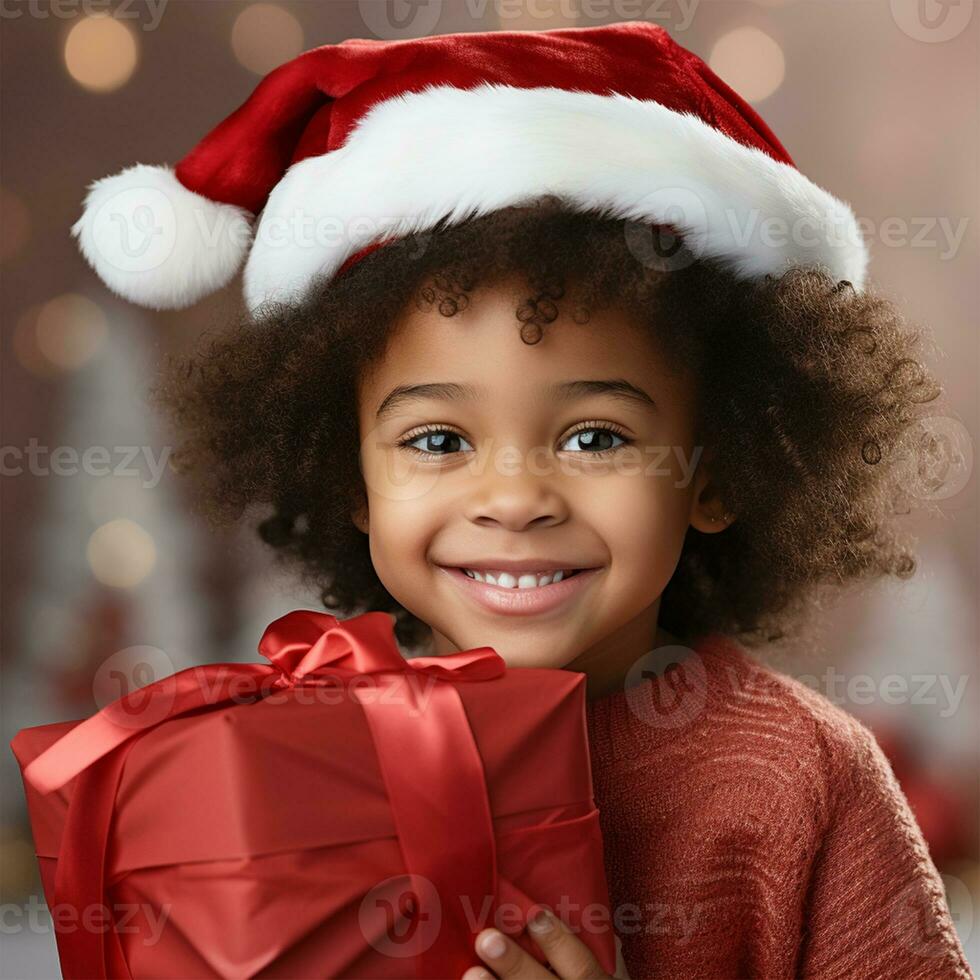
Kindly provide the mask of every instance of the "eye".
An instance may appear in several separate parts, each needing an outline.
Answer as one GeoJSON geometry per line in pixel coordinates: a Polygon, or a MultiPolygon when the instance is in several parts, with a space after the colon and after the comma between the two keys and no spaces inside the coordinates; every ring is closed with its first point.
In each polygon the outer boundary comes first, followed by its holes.
{"type": "Polygon", "coordinates": [[[630,441],[622,432],[610,424],[587,423],[569,435],[568,440],[579,439],[579,453],[595,455],[616,450],[630,441]],[[610,439],[620,439],[620,445],[609,445],[610,439]]]}
{"type": "Polygon", "coordinates": [[[458,444],[462,442],[469,446],[460,434],[448,429],[434,427],[409,435],[397,443],[398,447],[406,449],[422,457],[429,458],[451,455],[458,451],[458,444]],[[419,448],[413,444],[424,440],[428,442],[427,448],[419,448]]]}
{"type": "MultiPolygon", "coordinates": [[[[462,435],[450,429],[434,426],[428,429],[418,430],[397,442],[397,446],[413,453],[422,458],[431,459],[457,454],[461,443],[472,450],[472,446],[466,441],[462,435]],[[423,446],[415,445],[421,441],[423,446]]],[[[609,423],[588,422],[572,432],[565,441],[578,439],[578,449],[576,453],[582,455],[599,455],[616,450],[630,441],[621,430],[609,423]],[[609,442],[619,439],[619,444],[609,442]]]]}

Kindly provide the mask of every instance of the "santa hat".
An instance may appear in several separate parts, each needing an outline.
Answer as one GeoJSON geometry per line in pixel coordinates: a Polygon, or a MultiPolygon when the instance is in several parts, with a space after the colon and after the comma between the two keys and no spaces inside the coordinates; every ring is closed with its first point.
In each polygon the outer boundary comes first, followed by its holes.
{"type": "Polygon", "coordinates": [[[156,309],[181,309],[229,283],[244,261],[244,296],[249,311],[268,301],[299,301],[314,281],[332,278],[383,242],[552,194],[561,195],[573,208],[673,227],[696,255],[720,260],[738,276],[752,281],[795,265],[822,266],[835,278],[863,287],[869,257],[855,217],[848,205],[802,175],[762,118],[699,58],[680,46],[660,26],[644,21],[594,27],[444,35],[396,41],[353,39],[312,49],[268,73],[245,102],[204,137],[175,167],[138,164],[90,185],[82,215],[72,228],[83,254],[110,289],[134,303],[156,309]]]}

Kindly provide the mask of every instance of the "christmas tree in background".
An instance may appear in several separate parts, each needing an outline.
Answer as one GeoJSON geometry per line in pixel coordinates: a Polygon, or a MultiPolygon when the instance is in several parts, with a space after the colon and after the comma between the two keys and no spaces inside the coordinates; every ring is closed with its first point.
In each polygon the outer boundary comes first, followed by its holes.
{"type": "MultiPolygon", "coordinates": [[[[155,412],[147,397],[156,367],[151,334],[142,313],[120,303],[108,317],[91,300],[73,294],[44,305],[26,327],[39,353],[63,372],[58,390],[57,424],[47,445],[36,439],[22,478],[34,480],[40,496],[30,531],[29,589],[14,627],[12,648],[5,651],[3,731],[7,743],[21,727],[84,717],[130,690],[198,662],[220,659],[207,646],[208,599],[197,586],[204,548],[199,530],[180,497],[155,412]]],[[[6,901],[17,901],[18,886],[40,893],[20,774],[9,750],[3,761],[2,855],[6,901]]]]}

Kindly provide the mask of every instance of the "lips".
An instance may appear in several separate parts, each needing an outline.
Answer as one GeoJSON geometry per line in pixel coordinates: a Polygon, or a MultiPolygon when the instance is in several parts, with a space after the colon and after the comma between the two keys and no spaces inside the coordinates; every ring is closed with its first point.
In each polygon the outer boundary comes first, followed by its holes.
{"type": "Polygon", "coordinates": [[[437,566],[440,572],[446,575],[452,583],[465,597],[483,610],[506,615],[538,615],[558,609],[580,596],[595,581],[602,568],[579,569],[576,574],[544,586],[524,589],[495,586],[468,577],[460,567],[437,566]]]}

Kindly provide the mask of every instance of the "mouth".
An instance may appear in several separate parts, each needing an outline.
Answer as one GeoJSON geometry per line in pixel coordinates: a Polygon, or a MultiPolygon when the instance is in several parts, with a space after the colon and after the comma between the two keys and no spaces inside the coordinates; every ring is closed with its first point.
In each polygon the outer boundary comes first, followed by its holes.
{"type": "Polygon", "coordinates": [[[579,568],[561,569],[533,572],[520,572],[494,571],[487,569],[475,569],[460,567],[461,571],[472,579],[489,585],[493,585],[503,588],[516,588],[523,589],[544,587],[571,577],[584,569],[579,568]]]}
{"type": "Polygon", "coordinates": [[[497,581],[492,572],[437,565],[438,569],[447,576],[466,598],[485,610],[506,615],[534,615],[552,611],[581,596],[596,578],[602,567],[570,569],[559,572],[523,573],[519,575],[501,575],[497,581]]]}

